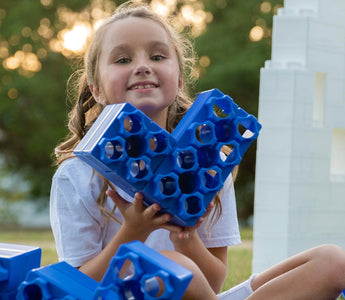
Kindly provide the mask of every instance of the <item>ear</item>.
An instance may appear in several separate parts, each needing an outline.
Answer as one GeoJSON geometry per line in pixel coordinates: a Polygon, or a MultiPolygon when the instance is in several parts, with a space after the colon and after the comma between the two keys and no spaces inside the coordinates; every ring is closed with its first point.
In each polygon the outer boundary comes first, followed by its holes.
{"type": "Polygon", "coordinates": [[[104,105],[105,103],[103,95],[99,87],[95,85],[91,84],[89,84],[89,88],[93,96],[96,101],[97,102],[104,105]]]}

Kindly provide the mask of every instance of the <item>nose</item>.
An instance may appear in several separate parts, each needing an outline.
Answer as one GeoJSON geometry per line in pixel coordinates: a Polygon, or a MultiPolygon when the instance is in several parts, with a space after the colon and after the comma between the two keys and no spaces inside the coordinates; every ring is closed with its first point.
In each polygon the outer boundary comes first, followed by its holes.
{"type": "Polygon", "coordinates": [[[147,62],[141,61],[140,63],[139,61],[135,69],[135,74],[138,75],[146,75],[151,74],[152,71],[151,68],[147,62]]]}

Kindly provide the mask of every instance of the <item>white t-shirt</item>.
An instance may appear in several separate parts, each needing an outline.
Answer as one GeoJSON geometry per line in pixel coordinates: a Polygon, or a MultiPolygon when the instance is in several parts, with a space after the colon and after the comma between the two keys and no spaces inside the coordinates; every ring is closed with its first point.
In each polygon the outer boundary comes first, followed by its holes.
{"type": "MultiPolygon", "coordinates": [[[[50,199],[50,218],[58,255],[60,261],[65,261],[75,267],[79,266],[98,255],[109,242],[120,228],[120,224],[114,221],[106,221],[106,217],[102,215],[96,201],[104,182],[91,167],[77,158],[71,158],[61,164],[53,177],[50,199]]],[[[240,238],[234,189],[230,175],[225,182],[220,195],[222,206],[222,217],[209,229],[202,225],[197,230],[202,241],[207,248],[230,246],[241,242],[240,238]]],[[[163,250],[174,250],[173,244],[169,238],[169,231],[160,229],[151,233],[145,244],[158,251],[163,250]]],[[[104,207],[110,212],[114,205],[113,201],[109,197],[104,207]]],[[[117,220],[124,220],[117,208],[114,213],[117,220]]],[[[122,197],[129,201],[128,195],[118,191],[122,197]]]]}

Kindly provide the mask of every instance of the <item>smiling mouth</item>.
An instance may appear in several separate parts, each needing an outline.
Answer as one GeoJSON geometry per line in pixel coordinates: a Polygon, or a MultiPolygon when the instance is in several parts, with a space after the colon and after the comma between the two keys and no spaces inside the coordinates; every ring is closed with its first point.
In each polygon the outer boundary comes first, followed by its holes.
{"type": "Polygon", "coordinates": [[[138,85],[134,85],[130,87],[129,86],[129,90],[147,89],[155,88],[159,87],[155,84],[136,84],[138,85]]]}

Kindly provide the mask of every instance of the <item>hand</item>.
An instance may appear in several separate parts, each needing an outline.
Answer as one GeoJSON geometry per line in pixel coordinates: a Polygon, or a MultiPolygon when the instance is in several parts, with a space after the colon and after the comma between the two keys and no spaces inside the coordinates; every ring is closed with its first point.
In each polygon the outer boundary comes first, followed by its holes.
{"type": "Polygon", "coordinates": [[[156,203],[146,207],[143,202],[143,195],[140,193],[136,193],[133,200],[133,203],[128,202],[121,197],[119,195],[116,191],[112,190],[108,190],[107,194],[114,202],[123,216],[124,220],[122,227],[124,227],[131,236],[135,236],[137,240],[138,239],[144,241],[148,236],[151,232],[157,229],[162,228],[166,229],[177,234],[183,230],[181,228],[175,225],[168,223],[172,218],[172,216],[168,214],[157,214],[161,209],[160,205],[156,203]]]}
{"type": "Polygon", "coordinates": [[[194,226],[190,227],[187,226],[182,228],[180,232],[171,232],[170,235],[170,239],[174,244],[176,249],[177,247],[179,242],[184,242],[193,238],[197,228],[202,224],[205,218],[209,215],[212,210],[214,206],[214,202],[210,202],[206,209],[206,211],[204,215],[200,218],[194,226]]]}

